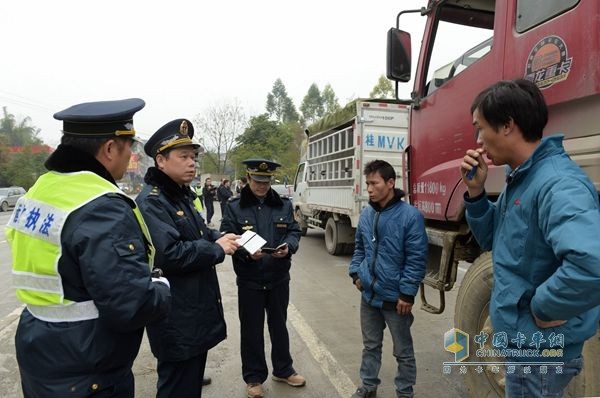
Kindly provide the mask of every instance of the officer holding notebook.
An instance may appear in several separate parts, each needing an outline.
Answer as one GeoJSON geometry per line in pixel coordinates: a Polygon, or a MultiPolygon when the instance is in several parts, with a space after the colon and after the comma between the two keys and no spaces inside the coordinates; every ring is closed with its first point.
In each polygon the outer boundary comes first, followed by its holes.
{"type": "Polygon", "coordinates": [[[261,250],[251,253],[240,247],[233,256],[234,269],[237,276],[239,313],[241,329],[241,353],[243,378],[247,385],[247,395],[251,398],[263,397],[262,383],[267,379],[268,371],[264,353],[263,331],[266,311],[272,347],[272,379],[296,387],[304,386],[306,382],[303,376],[297,374],[294,368],[289,348],[289,337],[286,325],[290,275],[291,257],[298,249],[301,231],[293,215],[293,208],[289,199],[280,197],[271,187],[271,179],[280,164],[264,159],[250,159],[243,162],[247,168],[248,184],[241,190],[240,195],[227,201],[220,231],[241,235],[246,231],[254,232],[267,241],[262,248],[273,248],[273,250],[261,250]]]}

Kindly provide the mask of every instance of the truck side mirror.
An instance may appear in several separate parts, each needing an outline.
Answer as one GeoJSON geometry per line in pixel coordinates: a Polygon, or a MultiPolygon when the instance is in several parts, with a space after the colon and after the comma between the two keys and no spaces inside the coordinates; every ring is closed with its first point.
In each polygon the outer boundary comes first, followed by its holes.
{"type": "Polygon", "coordinates": [[[411,78],[411,39],[409,33],[396,28],[392,28],[388,31],[387,38],[387,56],[386,75],[388,79],[400,82],[408,82],[411,78]]]}

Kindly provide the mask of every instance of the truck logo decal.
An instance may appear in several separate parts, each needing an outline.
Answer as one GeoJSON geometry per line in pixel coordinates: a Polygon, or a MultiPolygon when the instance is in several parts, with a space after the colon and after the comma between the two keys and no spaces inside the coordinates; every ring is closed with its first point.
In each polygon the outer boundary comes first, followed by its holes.
{"type": "Polygon", "coordinates": [[[568,52],[566,44],[562,38],[558,36],[552,35],[541,39],[531,50],[528,57],[525,73],[525,78],[535,83],[541,89],[545,89],[550,87],[554,84],[567,79],[572,66],[573,58],[568,56],[568,52]]]}
{"type": "Polygon", "coordinates": [[[405,137],[401,136],[391,136],[375,133],[377,134],[370,133],[365,135],[364,144],[367,149],[371,149],[378,148],[376,149],[399,150],[404,150],[405,137]]]}

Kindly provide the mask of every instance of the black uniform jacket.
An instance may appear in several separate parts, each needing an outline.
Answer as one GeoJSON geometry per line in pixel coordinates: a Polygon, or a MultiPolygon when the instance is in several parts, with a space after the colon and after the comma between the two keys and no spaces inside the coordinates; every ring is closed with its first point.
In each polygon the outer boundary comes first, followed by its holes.
{"type": "MultiPolygon", "coordinates": [[[[152,283],[143,234],[132,211],[134,201],[117,194],[107,194],[92,201],[70,214],[64,226],[61,236],[62,255],[58,263],[58,270],[61,275],[65,298],[77,302],[93,300],[99,312],[99,319],[73,322],[47,322],[36,319],[25,309],[22,314],[15,338],[17,355],[21,372],[38,380],[29,386],[36,396],[64,396],[75,397],[86,396],[92,392],[91,386],[95,383],[98,390],[102,390],[127,375],[139,350],[145,325],[164,316],[168,312],[170,299],[169,288],[161,283],[152,283]]],[[[90,171],[115,184],[109,172],[93,157],[70,146],[60,145],[46,162],[47,169],[62,172],[90,171]]]]}
{"type": "Polygon", "coordinates": [[[215,266],[224,260],[225,254],[222,248],[214,242],[221,236],[219,232],[208,228],[192,202],[197,196],[188,186],[181,187],[168,176],[156,168],[150,167],[145,177],[146,185],[136,199],[149,228],[156,251],[155,266],[162,269],[164,275],[170,282],[173,299],[171,311],[165,321],[151,325],[147,329],[152,351],[159,360],[168,361],[181,361],[189,359],[210,349],[226,338],[226,329],[220,292],[215,266]]]}
{"type": "Polygon", "coordinates": [[[293,208],[289,199],[278,195],[274,190],[270,189],[262,204],[252,192],[248,184],[241,191],[240,196],[232,198],[228,201],[220,229],[224,232],[232,232],[240,235],[247,230],[255,232],[267,240],[266,247],[275,247],[283,243],[288,243],[289,255],[285,258],[276,258],[268,255],[257,261],[252,260],[244,249],[238,249],[233,257],[234,269],[236,273],[238,285],[258,289],[269,289],[277,284],[289,281],[290,277],[291,255],[298,250],[301,231],[293,215],[293,208]]]}

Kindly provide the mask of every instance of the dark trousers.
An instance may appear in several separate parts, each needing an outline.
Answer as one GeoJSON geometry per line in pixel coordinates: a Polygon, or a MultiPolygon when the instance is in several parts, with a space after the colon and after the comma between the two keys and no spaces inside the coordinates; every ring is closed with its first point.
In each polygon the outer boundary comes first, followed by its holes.
{"type": "Polygon", "coordinates": [[[214,214],[214,203],[212,199],[207,197],[204,201],[206,212],[207,217],[206,222],[208,224],[210,223],[212,218],[214,214]]]}
{"type": "Polygon", "coordinates": [[[286,325],[287,315],[287,308],[289,300],[289,283],[286,282],[270,290],[256,290],[238,286],[238,305],[241,330],[241,351],[243,379],[247,383],[263,383],[269,375],[264,352],[264,331],[265,311],[267,316],[267,322],[272,346],[271,357],[273,368],[273,375],[279,377],[286,378],[295,373],[291,356],[289,350],[289,337],[286,325]]]}
{"type": "Polygon", "coordinates": [[[200,355],[184,361],[168,362],[159,360],[157,370],[158,374],[157,391],[157,398],[200,398],[202,394],[202,385],[207,357],[207,351],[200,355]]]}

